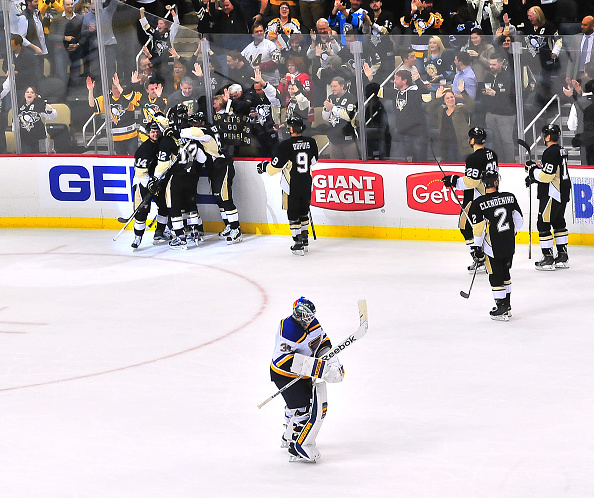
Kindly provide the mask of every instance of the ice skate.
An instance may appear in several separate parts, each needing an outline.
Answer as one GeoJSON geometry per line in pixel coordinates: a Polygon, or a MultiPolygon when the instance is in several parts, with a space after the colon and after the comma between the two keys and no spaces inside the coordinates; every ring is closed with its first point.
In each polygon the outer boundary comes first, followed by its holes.
{"type": "Polygon", "coordinates": [[[290,441],[287,439],[286,438],[284,434],[281,437],[281,448],[285,449],[290,447],[290,441]]]}
{"type": "Polygon", "coordinates": [[[228,245],[237,243],[241,241],[242,239],[242,235],[241,231],[238,227],[237,229],[231,229],[226,239],[226,242],[228,245]]]}
{"type": "Polygon", "coordinates": [[[196,226],[192,226],[187,230],[186,235],[186,241],[189,242],[193,242],[197,245],[203,240],[197,227],[196,226]]]}
{"type": "Polygon", "coordinates": [[[294,243],[290,248],[293,254],[303,256],[305,255],[305,251],[303,243],[301,238],[298,234],[298,236],[293,237],[294,243]]]}
{"type": "Polygon", "coordinates": [[[554,260],[554,264],[555,268],[560,269],[564,269],[569,268],[568,257],[568,256],[567,252],[559,252],[557,256],[554,260]]]}
{"type": "Polygon", "coordinates": [[[499,321],[509,321],[508,309],[508,305],[504,298],[496,301],[496,305],[490,312],[491,319],[499,321]]]}
{"type": "Polygon", "coordinates": [[[230,235],[231,229],[230,225],[226,225],[223,231],[219,232],[219,237],[225,239],[230,235]]]}
{"type": "Polygon", "coordinates": [[[136,249],[140,246],[142,238],[142,236],[140,235],[136,235],[134,238],[134,240],[131,245],[132,248],[136,249]]]}
{"type": "Polygon", "coordinates": [[[171,234],[162,230],[156,230],[153,237],[153,245],[157,245],[171,240],[171,234]]]}
{"type": "Polygon", "coordinates": [[[312,463],[316,463],[319,458],[320,458],[320,454],[316,447],[310,447],[311,451],[310,454],[313,455],[309,458],[301,455],[295,450],[293,442],[291,443],[288,450],[289,456],[289,462],[297,462],[312,463]]]}
{"type": "Polygon", "coordinates": [[[175,249],[179,249],[186,250],[187,248],[187,242],[184,235],[181,236],[177,236],[169,242],[169,244],[170,248],[175,249]]]}
{"type": "Polygon", "coordinates": [[[536,270],[545,271],[554,271],[556,266],[555,261],[555,260],[552,255],[546,254],[548,255],[543,255],[542,259],[540,261],[536,262],[535,263],[535,268],[536,270]]]}
{"type": "Polygon", "coordinates": [[[200,225],[196,225],[196,229],[201,238],[204,236],[205,232],[204,233],[204,228],[202,223],[198,224],[200,225]]]}
{"type": "Polygon", "coordinates": [[[302,232],[301,237],[302,242],[303,246],[304,253],[308,253],[308,247],[309,243],[308,240],[308,236],[307,232],[302,232]]]}

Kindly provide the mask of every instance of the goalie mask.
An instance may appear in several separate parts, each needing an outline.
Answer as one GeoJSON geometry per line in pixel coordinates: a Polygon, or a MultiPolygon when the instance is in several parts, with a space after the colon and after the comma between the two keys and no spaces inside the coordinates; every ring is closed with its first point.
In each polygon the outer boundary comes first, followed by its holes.
{"type": "Polygon", "coordinates": [[[299,322],[302,326],[307,327],[314,319],[316,310],[314,304],[310,301],[303,297],[301,297],[293,303],[293,318],[299,322]]]}

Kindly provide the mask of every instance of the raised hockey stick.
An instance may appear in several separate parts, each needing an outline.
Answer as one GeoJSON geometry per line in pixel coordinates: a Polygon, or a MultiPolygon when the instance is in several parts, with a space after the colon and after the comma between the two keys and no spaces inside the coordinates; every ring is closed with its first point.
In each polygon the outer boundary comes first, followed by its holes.
{"type": "MultiPolygon", "coordinates": [[[[330,351],[321,357],[322,360],[328,360],[348,347],[361,338],[366,334],[368,327],[368,316],[366,300],[360,300],[358,303],[359,316],[360,320],[360,325],[356,332],[352,334],[335,347],[330,351]]],[[[276,397],[303,378],[304,376],[300,375],[257,406],[260,409],[269,402],[276,397]]]]}
{"type": "MultiPolygon", "coordinates": [[[[529,189],[529,217],[528,221],[529,241],[529,249],[528,256],[531,260],[531,256],[532,224],[531,219],[532,221],[532,185],[530,182],[529,189]]],[[[517,144],[524,148],[527,152],[530,160],[532,160],[531,148],[525,140],[521,139],[517,139],[517,144]]]]}

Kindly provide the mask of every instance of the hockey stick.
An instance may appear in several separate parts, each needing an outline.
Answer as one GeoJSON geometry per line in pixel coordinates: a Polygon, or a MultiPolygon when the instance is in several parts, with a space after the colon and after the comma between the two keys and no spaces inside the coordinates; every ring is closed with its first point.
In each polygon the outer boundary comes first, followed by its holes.
{"type": "MultiPolygon", "coordinates": [[[[324,360],[328,360],[348,347],[361,338],[366,334],[368,327],[368,318],[367,305],[365,300],[360,300],[358,303],[359,316],[360,320],[360,325],[356,332],[348,337],[330,351],[320,358],[324,360]]],[[[304,376],[300,375],[257,406],[260,409],[266,404],[303,378],[304,376]]]]}
{"type": "Polygon", "coordinates": [[[314,223],[313,220],[311,212],[311,208],[308,212],[310,225],[311,226],[312,234],[314,240],[317,240],[314,223]]]}
{"type": "Polygon", "coordinates": [[[474,283],[478,268],[478,264],[475,264],[474,272],[473,275],[469,289],[467,293],[463,291],[460,291],[460,294],[463,298],[468,299],[470,296],[471,291],[474,283]]]}
{"type": "MultiPolygon", "coordinates": [[[[532,231],[532,221],[531,223],[532,217],[532,183],[530,183],[529,187],[529,217],[528,221],[529,241],[529,249],[528,256],[531,260],[531,249],[532,243],[531,245],[532,235],[531,237],[532,231]]],[[[524,148],[527,152],[530,160],[532,160],[531,149],[525,140],[517,139],[517,144],[524,148]]]]}
{"type": "MultiPolygon", "coordinates": [[[[121,234],[134,218],[138,211],[149,203],[150,203],[153,195],[150,191],[141,201],[137,208],[133,212],[128,218],[118,217],[118,221],[125,224],[123,226],[113,239],[114,242],[121,234]]],[[[165,175],[178,160],[180,156],[182,151],[185,151],[188,146],[191,142],[189,141],[184,144],[184,145],[178,152],[178,154],[171,160],[169,165],[166,170],[163,174],[161,178],[162,180],[165,176],[165,175]]]]}

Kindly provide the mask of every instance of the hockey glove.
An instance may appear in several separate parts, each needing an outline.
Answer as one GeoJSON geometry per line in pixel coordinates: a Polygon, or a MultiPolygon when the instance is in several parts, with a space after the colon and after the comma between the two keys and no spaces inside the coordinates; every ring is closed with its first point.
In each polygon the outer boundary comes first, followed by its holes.
{"type": "Polygon", "coordinates": [[[258,174],[262,174],[266,172],[269,161],[260,161],[256,166],[258,174]]]}
{"type": "Polygon", "coordinates": [[[459,176],[457,175],[452,175],[450,176],[444,176],[441,180],[447,188],[456,188],[457,180],[458,182],[459,176]]]}
{"type": "Polygon", "coordinates": [[[530,175],[528,175],[525,179],[525,184],[528,189],[532,183],[537,183],[535,179],[530,175]]]}
{"type": "Polygon", "coordinates": [[[531,160],[530,160],[525,163],[525,171],[528,173],[531,169],[533,167],[537,165],[537,163],[531,160]]]}
{"type": "Polygon", "coordinates": [[[158,179],[151,179],[148,183],[147,187],[149,191],[150,192],[154,195],[158,194],[160,189],[161,185],[158,179]]]}
{"type": "Polygon", "coordinates": [[[484,261],[485,257],[484,253],[481,247],[477,246],[471,246],[471,255],[475,261],[484,261]]]}

